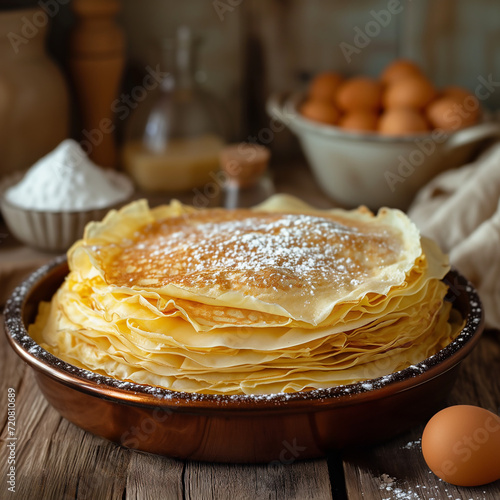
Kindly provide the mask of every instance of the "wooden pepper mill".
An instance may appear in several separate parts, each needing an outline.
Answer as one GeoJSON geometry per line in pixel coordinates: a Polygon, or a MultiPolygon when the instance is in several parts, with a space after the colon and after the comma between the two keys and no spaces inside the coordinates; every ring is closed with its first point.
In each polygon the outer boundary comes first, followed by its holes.
{"type": "Polygon", "coordinates": [[[97,165],[105,167],[116,167],[118,155],[115,139],[115,129],[113,103],[117,98],[125,61],[125,40],[123,32],[116,22],[115,17],[120,8],[120,0],[73,0],[73,8],[79,20],[71,37],[70,54],[70,66],[82,119],[81,143],[83,148],[97,165]]]}

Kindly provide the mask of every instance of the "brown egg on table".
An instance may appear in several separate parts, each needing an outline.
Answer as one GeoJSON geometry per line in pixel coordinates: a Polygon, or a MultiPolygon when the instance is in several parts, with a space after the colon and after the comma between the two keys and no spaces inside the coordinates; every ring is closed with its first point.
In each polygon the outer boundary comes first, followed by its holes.
{"type": "Polygon", "coordinates": [[[306,100],[300,108],[300,113],[305,117],[311,120],[328,124],[336,124],[339,118],[340,114],[333,104],[331,104],[325,101],[317,100],[306,100]]]}
{"type": "Polygon", "coordinates": [[[385,84],[389,84],[399,79],[410,76],[422,76],[422,73],[419,67],[412,61],[405,59],[397,59],[388,65],[383,71],[379,79],[385,84]]]}
{"type": "Polygon", "coordinates": [[[431,102],[426,109],[426,117],[433,127],[442,129],[448,131],[453,131],[473,125],[477,123],[479,114],[478,109],[470,111],[466,109],[461,98],[456,98],[445,95],[431,102]]]}
{"type": "Polygon", "coordinates": [[[489,483],[500,479],[500,416],[480,407],[465,405],[456,405],[444,409],[432,417],[425,427],[422,437],[422,452],[425,460],[430,469],[439,477],[445,481],[458,486],[477,486],[489,483]]]}
{"type": "Polygon", "coordinates": [[[342,76],[336,73],[330,72],[323,72],[314,77],[309,86],[308,93],[309,98],[313,100],[321,100],[333,103],[335,100],[335,96],[339,87],[343,80],[342,76]]]}
{"type": "Polygon", "coordinates": [[[339,88],[336,97],[336,104],[339,109],[345,112],[356,110],[378,110],[381,104],[382,86],[378,81],[365,77],[355,77],[344,81],[339,88]]]}
{"type": "Polygon", "coordinates": [[[422,76],[412,76],[399,79],[388,85],[383,96],[383,104],[385,108],[408,107],[417,109],[421,109],[425,107],[435,98],[437,94],[436,90],[430,81],[426,78],[422,76]]]}
{"type": "Polygon", "coordinates": [[[360,110],[356,110],[345,114],[339,120],[338,126],[344,129],[352,131],[367,131],[371,132],[376,131],[379,117],[377,113],[370,111],[360,110]]]}
{"type": "Polygon", "coordinates": [[[428,124],[423,115],[417,110],[410,108],[393,108],[385,111],[381,116],[378,123],[378,132],[384,135],[400,136],[416,134],[428,132],[429,128],[428,124]]]}

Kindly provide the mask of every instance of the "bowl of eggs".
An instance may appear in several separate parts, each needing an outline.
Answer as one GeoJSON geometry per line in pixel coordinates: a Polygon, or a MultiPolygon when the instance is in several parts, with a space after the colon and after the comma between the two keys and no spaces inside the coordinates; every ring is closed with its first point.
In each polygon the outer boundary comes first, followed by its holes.
{"type": "Polygon", "coordinates": [[[334,200],[345,207],[353,207],[363,204],[374,210],[384,205],[407,210],[418,190],[441,171],[464,164],[469,160],[480,141],[500,136],[500,124],[487,121],[477,96],[465,89],[455,86],[437,89],[416,64],[407,60],[396,60],[384,69],[378,79],[361,76],[346,78],[332,72],[319,73],[311,82],[306,93],[284,93],[272,95],[267,104],[268,113],[285,124],[298,137],[307,160],[320,187],[334,200]]]}

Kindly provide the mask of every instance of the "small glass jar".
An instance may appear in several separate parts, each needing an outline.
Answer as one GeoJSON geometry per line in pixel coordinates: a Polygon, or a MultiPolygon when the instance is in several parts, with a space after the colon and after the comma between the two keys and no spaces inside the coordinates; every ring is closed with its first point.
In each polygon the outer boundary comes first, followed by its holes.
{"type": "Polygon", "coordinates": [[[267,170],[270,157],[270,150],[263,146],[247,143],[242,143],[224,147],[220,154],[221,167],[226,177],[224,185],[222,204],[226,208],[231,209],[252,207],[264,201],[276,191],[267,170]]]}
{"type": "Polygon", "coordinates": [[[141,190],[148,192],[161,192],[173,195],[179,193],[185,194],[212,181],[212,175],[218,171],[220,151],[225,141],[226,120],[221,108],[214,97],[200,86],[196,80],[196,55],[200,40],[193,37],[188,27],[180,27],[175,38],[162,41],[163,68],[168,72],[160,84],[159,92],[152,95],[153,102],[142,102],[132,116],[128,125],[122,157],[125,170],[129,173],[141,190]]]}

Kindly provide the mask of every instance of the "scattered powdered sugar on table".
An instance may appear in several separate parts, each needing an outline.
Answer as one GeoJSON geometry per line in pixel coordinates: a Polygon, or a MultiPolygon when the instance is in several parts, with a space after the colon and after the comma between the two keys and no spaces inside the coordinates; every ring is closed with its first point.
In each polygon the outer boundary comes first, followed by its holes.
{"type": "Polygon", "coordinates": [[[132,183],[124,176],[112,171],[99,168],[90,160],[77,142],[71,139],[66,139],[56,149],[42,158],[31,167],[20,182],[6,190],[5,197],[13,205],[31,210],[52,211],[73,211],[98,209],[121,202],[130,196],[133,191],[132,183]]]}
{"type": "MultiPolygon", "coordinates": [[[[442,500],[446,499],[457,500],[485,500],[485,496],[462,496],[458,497],[448,489],[442,479],[436,477],[439,484],[430,484],[424,485],[418,484],[411,486],[404,480],[393,477],[385,473],[379,476],[376,480],[382,493],[382,500],[442,500]]],[[[433,474],[430,470],[428,474],[433,474]]],[[[453,485],[448,485],[454,489],[453,485]]],[[[416,441],[411,443],[418,443],[416,441]]],[[[483,490],[483,494],[486,492],[483,490]]]]}
{"type": "Polygon", "coordinates": [[[392,477],[387,474],[383,474],[378,478],[379,484],[379,489],[389,493],[389,497],[383,497],[383,500],[391,500],[395,499],[406,500],[420,500],[421,498],[413,489],[409,488],[404,489],[397,485],[397,479],[392,477]]]}
{"type": "Polygon", "coordinates": [[[402,445],[402,449],[413,449],[417,448],[420,449],[421,447],[421,438],[418,439],[413,441],[410,441],[403,446],[402,445]]]}

